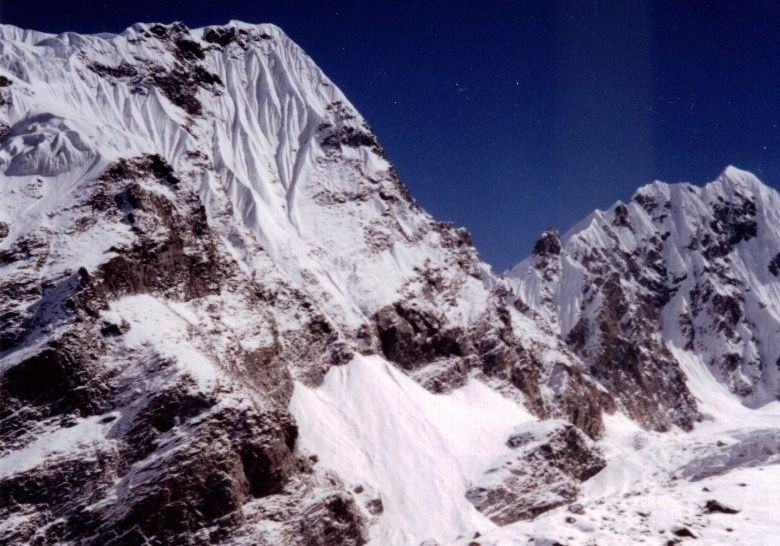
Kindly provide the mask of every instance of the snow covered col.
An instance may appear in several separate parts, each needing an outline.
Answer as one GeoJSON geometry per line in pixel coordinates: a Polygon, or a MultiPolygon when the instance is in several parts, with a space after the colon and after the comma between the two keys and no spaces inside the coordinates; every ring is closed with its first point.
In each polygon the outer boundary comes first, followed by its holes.
{"type": "Polygon", "coordinates": [[[440,544],[617,543],[649,533],[692,527],[696,536],[730,536],[707,518],[736,516],[719,505],[759,521],[761,506],[743,506],[729,493],[727,480],[736,471],[747,481],[777,458],[777,398],[778,236],[779,197],[748,174],[731,169],[705,189],[657,184],[568,234],[546,233],[531,257],[504,278],[480,260],[467,231],[435,220],[414,202],[367,123],[305,53],[274,26],[235,23],[192,30],[182,25],[138,24],[118,35],[47,34],[0,25],[0,543],[57,545],[377,545],[440,544]],[[664,515],[629,516],[619,531],[603,515],[639,489],[681,506],[684,522],[664,515]],[[705,499],[669,485],[673,480],[712,486],[705,499]]]}

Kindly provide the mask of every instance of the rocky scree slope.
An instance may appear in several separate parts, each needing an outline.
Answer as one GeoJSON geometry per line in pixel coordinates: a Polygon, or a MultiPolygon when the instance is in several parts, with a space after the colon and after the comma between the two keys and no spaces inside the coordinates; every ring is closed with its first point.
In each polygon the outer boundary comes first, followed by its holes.
{"type": "Polygon", "coordinates": [[[537,242],[533,255],[507,273],[510,283],[524,305],[550,322],[575,353],[588,365],[589,371],[617,397],[619,404],[632,417],[652,429],[665,430],[674,425],[689,430],[701,415],[686,383],[683,362],[693,357],[747,406],[755,408],[780,398],[780,195],[747,172],[729,166],[716,180],[704,186],[655,182],[639,189],[628,204],[619,202],[606,211],[597,211],[563,235],[549,229],[537,242]]]}
{"type": "MultiPolygon", "coordinates": [[[[370,522],[381,515],[381,499],[359,500],[336,474],[316,464],[317,456],[299,449],[297,425],[288,408],[294,384],[317,386],[331,367],[347,364],[359,353],[388,359],[431,392],[449,392],[476,378],[523,404],[538,418],[560,418],[559,433],[540,433],[536,442],[574,442],[587,470],[551,468],[548,473],[564,483],[558,504],[566,502],[601,459],[589,440],[603,432],[602,412],[614,409],[613,399],[544,320],[526,317],[506,285],[480,261],[466,231],[434,220],[417,205],[397,177],[370,128],[343,95],[278,27],[235,23],[192,30],[182,25],[137,25],[118,35],[47,34],[0,25],[0,466],[0,544],[134,545],[139,544],[364,544],[370,535],[370,522]]],[[[535,494],[521,487],[497,498],[500,508],[475,493],[473,503],[486,513],[533,515],[507,506],[535,494]]]]}

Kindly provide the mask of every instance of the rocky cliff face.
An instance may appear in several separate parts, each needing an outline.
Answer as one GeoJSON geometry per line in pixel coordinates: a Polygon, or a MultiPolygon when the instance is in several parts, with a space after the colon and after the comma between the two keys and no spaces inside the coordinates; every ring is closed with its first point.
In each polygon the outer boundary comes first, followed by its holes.
{"type": "Polygon", "coordinates": [[[663,431],[673,424],[689,430],[699,417],[696,403],[688,390],[678,355],[685,352],[702,359],[714,376],[751,408],[761,406],[780,397],[780,345],[777,341],[780,330],[780,286],[776,269],[780,237],[778,228],[780,196],[749,173],[729,166],[717,180],[701,188],[687,184],[671,185],[657,182],[639,189],[628,204],[618,203],[605,212],[599,210],[561,237],[554,230],[543,234],[532,256],[508,272],[513,288],[532,309],[552,322],[571,348],[587,363],[592,374],[614,393],[628,413],[647,426],[663,431]]]}
{"type": "Polygon", "coordinates": [[[288,408],[294,384],[317,386],[331,367],[347,364],[356,354],[377,355],[391,361],[432,392],[447,393],[477,378],[522,404],[539,418],[560,417],[596,439],[603,431],[602,410],[613,410],[612,396],[588,374],[579,358],[544,325],[520,312],[506,286],[481,262],[466,231],[434,220],[411,199],[364,120],[311,60],[275,26],[233,24],[191,30],[182,25],[137,25],[118,35],[52,35],[0,26],[0,405],[0,544],[363,544],[369,537],[369,522],[381,516],[381,499],[366,503],[298,445],[298,428],[288,408]]]}

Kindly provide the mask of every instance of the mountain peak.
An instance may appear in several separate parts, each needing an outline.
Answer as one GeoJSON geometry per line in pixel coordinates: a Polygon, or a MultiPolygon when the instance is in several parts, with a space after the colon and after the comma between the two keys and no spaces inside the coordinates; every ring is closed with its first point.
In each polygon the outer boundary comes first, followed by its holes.
{"type": "Polygon", "coordinates": [[[544,231],[543,233],[537,241],[533,249],[533,254],[537,256],[544,256],[559,255],[561,248],[561,242],[559,230],[551,227],[544,231]]]}
{"type": "Polygon", "coordinates": [[[770,190],[769,186],[760,180],[756,175],[749,171],[741,169],[732,165],[728,165],[722,172],[711,184],[724,190],[730,193],[738,190],[761,194],[770,190]]]}
{"type": "Polygon", "coordinates": [[[634,193],[631,200],[640,201],[658,198],[669,199],[672,188],[688,188],[697,193],[703,188],[719,189],[732,191],[742,189],[752,193],[768,191],[770,188],[755,175],[751,172],[729,164],[714,180],[703,185],[693,184],[686,182],[671,183],[657,180],[639,187],[634,193]]]}
{"type": "Polygon", "coordinates": [[[730,164],[725,167],[721,173],[718,178],[740,179],[745,178],[752,178],[758,180],[756,176],[750,171],[745,170],[730,164]]]}
{"type": "Polygon", "coordinates": [[[702,186],[685,183],[672,184],[656,181],[638,189],[628,206],[617,203],[604,214],[597,210],[566,232],[560,254],[566,256],[561,272],[551,276],[546,262],[527,261],[509,271],[517,291],[539,311],[555,310],[564,338],[575,340],[582,357],[596,364],[610,349],[595,332],[617,318],[616,329],[632,325],[624,334],[651,355],[677,369],[667,347],[684,348],[748,406],[762,405],[780,396],[780,380],[773,371],[780,353],[772,331],[779,327],[780,305],[778,278],[780,270],[780,195],[750,172],[728,165],[717,179],[702,186]]]}
{"type": "Polygon", "coordinates": [[[659,180],[654,180],[654,181],[639,187],[634,193],[631,199],[632,201],[641,200],[644,198],[655,198],[659,197],[668,198],[669,192],[669,184],[659,180]]]}

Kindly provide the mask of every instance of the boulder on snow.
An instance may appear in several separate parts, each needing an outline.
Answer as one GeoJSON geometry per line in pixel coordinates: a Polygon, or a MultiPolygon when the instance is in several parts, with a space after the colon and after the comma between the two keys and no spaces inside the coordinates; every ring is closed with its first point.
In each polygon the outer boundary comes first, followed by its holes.
{"type": "Polygon", "coordinates": [[[740,512],[740,510],[731,507],[723,504],[716,500],[711,499],[706,502],[704,508],[704,512],[709,514],[713,513],[736,514],[740,512]]]}

